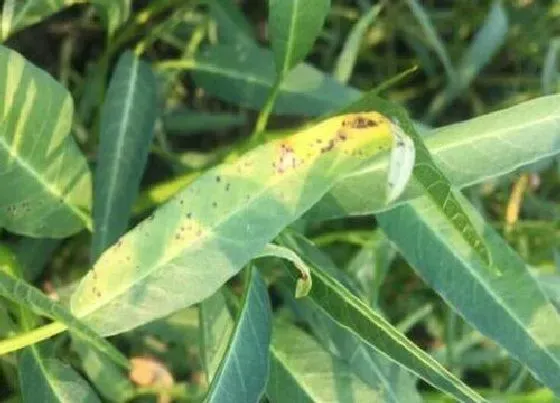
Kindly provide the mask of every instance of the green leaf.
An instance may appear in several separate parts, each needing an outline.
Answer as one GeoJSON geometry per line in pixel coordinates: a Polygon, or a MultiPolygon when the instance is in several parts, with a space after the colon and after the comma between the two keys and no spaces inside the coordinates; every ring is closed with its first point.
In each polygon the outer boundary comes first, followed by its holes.
{"type": "Polygon", "coordinates": [[[272,313],[268,298],[267,288],[257,269],[253,267],[250,271],[250,277],[244,293],[244,298],[231,339],[229,347],[212,381],[205,401],[212,402],[257,402],[264,393],[268,377],[269,359],[268,352],[272,327],[272,313]]]}
{"type": "Polygon", "coordinates": [[[353,27],[347,39],[344,43],[343,48],[337,59],[337,61],[333,75],[337,80],[343,83],[347,83],[350,78],[358,57],[362,41],[368,29],[378,16],[384,6],[380,4],[371,7],[368,12],[362,15],[358,21],[353,27]]]}
{"type": "Polygon", "coordinates": [[[220,363],[228,348],[231,335],[234,329],[235,323],[228,309],[225,298],[221,290],[220,290],[200,303],[199,318],[201,335],[200,339],[201,345],[201,353],[204,369],[209,383],[213,380],[220,363]]]}
{"type": "Polygon", "coordinates": [[[36,280],[42,273],[44,268],[52,257],[53,251],[60,245],[61,241],[60,239],[39,238],[23,238],[15,245],[14,250],[17,256],[17,260],[22,268],[23,274],[23,278],[28,281],[36,280]]]}
{"type": "Polygon", "coordinates": [[[216,21],[220,42],[239,46],[248,47],[256,46],[253,29],[246,19],[244,14],[240,11],[240,7],[231,0],[214,0],[210,2],[210,14],[216,21]]]}
{"type": "Polygon", "coordinates": [[[481,397],[449,372],[428,354],[424,352],[389,323],[379,314],[373,311],[359,299],[352,294],[337,281],[311,266],[314,285],[308,297],[341,326],[345,327],[364,342],[389,358],[399,363],[406,369],[421,377],[435,387],[462,401],[484,401],[481,397]]]}
{"type": "Polygon", "coordinates": [[[1,11],[2,11],[0,22],[0,42],[4,42],[8,37],[12,28],[12,23],[14,15],[15,9],[15,0],[6,0],[4,3],[1,11]]]}
{"type": "Polygon", "coordinates": [[[312,286],[312,281],[310,269],[300,257],[290,249],[280,246],[272,244],[268,244],[263,251],[258,257],[272,256],[290,261],[298,269],[300,274],[296,284],[295,295],[296,298],[300,298],[307,295],[312,286]]]}
{"type": "Polygon", "coordinates": [[[63,363],[43,350],[40,344],[27,348],[21,352],[18,358],[18,370],[23,401],[28,402],[61,403],[71,403],[75,402],[94,403],[100,403],[99,399],[88,383],[73,369],[68,365],[63,363]]]}
{"type": "MultiPolygon", "coordinates": [[[[316,338],[321,341],[322,345],[347,364],[350,369],[379,394],[379,402],[421,402],[420,397],[415,388],[416,379],[399,365],[390,359],[354,334],[352,330],[340,325],[308,298],[295,301],[288,291],[282,293],[298,315],[310,325],[316,338]]],[[[333,273],[334,277],[347,283],[351,281],[335,265],[328,256],[301,235],[295,234],[288,236],[281,234],[282,242],[291,247],[305,258],[310,264],[324,272],[333,273]]]]}
{"type": "Polygon", "coordinates": [[[218,166],[201,175],[189,186],[130,231],[100,257],[94,267],[82,281],[72,296],[72,312],[103,335],[116,334],[205,299],[264,249],[266,245],[283,229],[298,218],[324,195],[338,179],[366,162],[359,154],[350,152],[353,145],[367,151],[371,158],[392,146],[392,129],[388,123],[368,129],[369,136],[364,136],[363,129],[345,129],[348,135],[343,146],[337,147],[333,140],[338,134],[342,118],[336,117],[296,133],[288,139],[284,138],[262,145],[235,161],[218,166]]]}
{"type": "MultiPolygon", "coordinates": [[[[209,93],[226,101],[239,105],[255,109],[261,109],[274,85],[276,78],[273,55],[270,51],[256,47],[247,48],[224,45],[210,46],[197,57],[193,69],[193,76],[197,85],[209,93]]],[[[300,115],[315,116],[324,114],[342,107],[355,100],[359,94],[357,90],[344,86],[333,78],[306,64],[300,64],[284,78],[281,84],[276,102],[273,109],[274,113],[280,115],[300,115]]]]}
{"type": "MultiPolygon", "coordinates": [[[[474,252],[464,241],[460,233],[434,205],[433,201],[426,198],[421,198],[378,216],[379,222],[392,241],[396,243],[407,260],[437,292],[477,329],[497,342],[528,367],[535,376],[556,392],[560,394],[560,379],[557,375],[560,371],[560,317],[553,307],[547,300],[535,280],[528,271],[525,264],[480,216],[471,213],[476,225],[484,235],[484,241],[493,256],[493,264],[500,270],[500,274],[494,274],[477,259],[473,258],[474,252]]],[[[465,209],[468,203],[461,201],[465,209]]]]}
{"type": "Polygon", "coordinates": [[[112,37],[115,32],[122,24],[128,20],[130,14],[131,4],[131,0],[90,0],[91,3],[96,6],[107,28],[109,37],[112,37]]]}
{"type": "Polygon", "coordinates": [[[433,99],[428,111],[426,119],[431,120],[468,88],[473,80],[483,68],[497,52],[505,42],[508,31],[508,17],[505,9],[501,1],[497,0],[493,4],[481,29],[478,31],[456,69],[455,80],[451,81],[441,93],[433,99]]]}
{"type": "MultiPolygon", "coordinates": [[[[401,189],[395,193],[399,196],[408,180],[410,163],[414,161],[414,180],[422,186],[422,193],[430,196],[453,224],[461,233],[464,238],[473,248],[484,262],[491,263],[491,257],[482,240],[481,236],[473,225],[467,212],[457,200],[457,196],[449,180],[433,159],[424,142],[423,138],[419,135],[404,109],[388,102],[378,97],[375,91],[366,94],[358,101],[343,109],[344,112],[351,112],[372,109],[379,111],[392,119],[397,126],[396,146],[392,149],[387,179],[390,189],[401,189]],[[396,165],[399,169],[401,165],[403,175],[395,175],[394,172],[400,173],[398,169],[392,169],[396,165]],[[415,145],[412,149],[408,143],[412,140],[415,145]],[[402,176],[400,183],[396,180],[402,176]],[[405,134],[401,134],[401,129],[405,134]]],[[[395,199],[389,191],[389,202],[395,199]]],[[[496,269],[490,264],[491,269],[496,269]]]]}
{"type": "Polygon", "coordinates": [[[542,88],[544,94],[554,94],[560,90],[560,61],[559,63],[560,55],[560,37],[557,37],[550,40],[549,47],[544,62],[542,73],[542,88]]]}
{"type": "MultiPolygon", "coordinates": [[[[560,153],[560,132],[557,128],[560,124],[560,95],[534,99],[516,106],[463,122],[431,131],[425,142],[436,163],[455,187],[465,187],[498,176],[503,175],[526,165],[549,158],[560,153]],[[500,153],[488,152],[500,148],[500,153]]],[[[384,204],[384,191],[386,176],[387,159],[383,157],[374,161],[366,167],[348,175],[335,185],[328,195],[309,212],[308,218],[314,220],[322,220],[350,215],[361,215],[374,213],[386,210],[391,207],[384,204]],[[362,189],[369,189],[365,193],[362,189]]],[[[422,195],[422,187],[413,179],[396,205],[422,195]]]]}
{"type": "Polygon", "coordinates": [[[213,132],[219,130],[226,130],[246,125],[247,119],[244,114],[238,114],[200,111],[183,108],[179,108],[165,114],[163,118],[163,124],[167,133],[177,135],[190,135],[208,131],[213,132]]]}
{"type": "MultiPolygon", "coordinates": [[[[8,35],[20,30],[28,26],[39,22],[67,7],[76,4],[83,3],[87,0],[30,0],[24,1],[16,0],[12,2],[15,3],[11,20],[11,27],[8,31],[8,35]]],[[[2,19],[5,18],[4,14],[7,10],[3,9],[2,19]]]]}
{"type": "Polygon", "coordinates": [[[152,140],[157,111],[156,92],[156,81],[150,66],[130,52],[125,52],[120,58],[111,79],[101,114],[100,142],[96,172],[93,210],[94,222],[94,230],[92,242],[92,261],[96,260],[103,251],[120,237],[127,227],[133,204],[136,198],[152,140]]]}
{"type": "Polygon", "coordinates": [[[276,68],[279,76],[282,77],[302,61],[313,45],[317,36],[320,32],[330,8],[330,0],[269,0],[269,12],[268,21],[270,41],[274,52],[276,68]]]}
{"type": "Polygon", "coordinates": [[[0,45],[0,109],[2,116],[0,127],[0,182],[3,188],[11,191],[0,191],[0,226],[17,233],[35,237],[59,238],[68,236],[91,224],[88,216],[91,200],[91,179],[86,160],[69,134],[72,118],[72,101],[69,93],[48,74],[29,63],[19,54],[0,45]]]}
{"type": "Polygon", "coordinates": [[[77,353],[80,358],[80,365],[87,376],[96,389],[106,400],[123,402],[133,398],[133,385],[124,372],[101,354],[98,353],[95,349],[91,349],[88,344],[75,337],[72,341],[72,349],[77,353]]]}
{"type": "Polygon", "coordinates": [[[405,0],[408,6],[422,29],[423,37],[428,44],[429,44],[440,60],[446,73],[448,80],[453,81],[455,78],[455,71],[452,65],[448,54],[443,43],[423,6],[416,0],[405,0]]]}
{"type": "Polygon", "coordinates": [[[128,368],[128,360],[118,350],[88,327],[74,317],[61,305],[55,302],[35,288],[31,286],[19,279],[11,276],[0,270],[0,294],[10,300],[28,308],[37,314],[46,316],[62,323],[67,326],[72,333],[85,340],[116,363],[125,368],[128,368]]]}
{"type": "Polygon", "coordinates": [[[381,402],[383,397],[354,375],[347,364],[325,351],[312,337],[288,323],[279,322],[274,326],[273,341],[270,347],[270,379],[267,385],[267,395],[274,403],[293,402],[381,402]]]}

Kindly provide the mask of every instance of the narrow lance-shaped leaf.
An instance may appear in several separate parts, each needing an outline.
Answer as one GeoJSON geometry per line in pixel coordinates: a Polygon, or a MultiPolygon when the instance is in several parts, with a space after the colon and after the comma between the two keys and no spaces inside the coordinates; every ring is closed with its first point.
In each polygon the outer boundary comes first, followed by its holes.
{"type": "Polygon", "coordinates": [[[243,402],[257,402],[264,393],[268,377],[269,357],[268,351],[272,327],[272,314],[266,286],[257,269],[252,268],[244,294],[244,299],[228,348],[218,369],[210,385],[205,401],[212,402],[224,402],[228,401],[243,402]]]}
{"type": "Polygon", "coordinates": [[[126,401],[131,399],[134,394],[134,388],[132,383],[124,371],[97,351],[89,346],[89,344],[75,337],[72,341],[72,349],[77,353],[80,358],[80,365],[82,369],[101,396],[108,400],[117,401],[126,401]]]}
{"type": "Polygon", "coordinates": [[[542,89],[545,94],[552,94],[558,91],[560,87],[560,64],[559,60],[560,50],[560,37],[557,37],[550,40],[548,49],[546,54],[542,71],[542,89]]]}
{"type": "Polygon", "coordinates": [[[273,342],[270,348],[270,379],[267,385],[267,395],[274,403],[309,402],[373,402],[382,402],[383,395],[369,387],[352,372],[346,363],[338,359],[327,351],[308,334],[300,330],[291,324],[278,321],[275,325],[273,335],[273,342]]]}
{"type": "Polygon", "coordinates": [[[221,288],[213,295],[201,302],[199,314],[200,332],[200,347],[203,366],[209,383],[211,383],[219,367],[221,361],[228,348],[231,335],[234,329],[235,323],[229,310],[221,288]]]}
{"type": "Polygon", "coordinates": [[[449,81],[453,81],[455,78],[455,71],[452,65],[448,54],[443,43],[430,19],[428,14],[418,0],[405,0],[412,13],[420,25],[424,35],[423,36],[427,42],[433,49],[439,58],[443,66],[449,81]]]}
{"type": "Polygon", "coordinates": [[[93,211],[94,219],[94,230],[92,242],[92,260],[95,261],[102,252],[119,238],[126,229],[133,204],[136,198],[153,136],[157,108],[156,101],[156,81],[150,67],[131,52],[126,52],[120,58],[111,79],[101,114],[100,144],[96,169],[93,211]]]}
{"type": "MultiPolygon", "coordinates": [[[[471,212],[477,226],[485,236],[484,241],[493,256],[493,263],[499,273],[490,270],[477,258],[472,246],[466,243],[460,232],[434,204],[434,200],[424,197],[377,216],[381,226],[410,263],[434,289],[470,323],[482,333],[492,338],[528,367],[535,376],[560,395],[560,379],[557,375],[560,371],[560,317],[554,307],[547,299],[522,260],[498,235],[478,214],[471,212]]],[[[464,199],[458,199],[461,203],[468,204],[464,199]]]]}
{"type": "Polygon", "coordinates": [[[38,290],[19,279],[6,274],[0,271],[0,295],[1,295],[16,303],[27,307],[35,313],[49,317],[66,325],[70,331],[86,341],[103,353],[109,358],[124,368],[128,368],[128,361],[121,353],[108,342],[102,338],[79,320],[74,317],[61,305],[53,301],[38,290]]]}
{"type": "Polygon", "coordinates": [[[497,52],[505,42],[508,29],[508,17],[505,9],[501,1],[495,0],[492,5],[485,21],[481,28],[476,34],[466,52],[458,65],[454,79],[450,81],[443,91],[434,98],[427,113],[426,119],[431,120],[464,91],[483,68],[497,52]]]}
{"type": "Polygon", "coordinates": [[[91,224],[88,214],[91,201],[91,179],[87,162],[69,133],[72,120],[72,101],[68,91],[45,72],[35,67],[16,52],[0,45],[0,183],[2,187],[0,194],[0,226],[17,233],[35,237],[48,237],[53,238],[66,237],[91,224]]]}
{"type": "Polygon", "coordinates": [[[271,44],[275,55],[276,66],[279,76],[282,77],[303,59],[312,47],[318,34],[321,30],[330,7],[330,0],[269,0],[269,28],[271,44]]]}
{"type": "Polygon", "coordinates": [[[256,46],[256,41],[254,37],[254,33],[252,27],[247,20],[245,16],[241,11],[240,7],[232,0],[216,0],[209,3],[210,14],[216,21],[220,42],[237,45],[241,45],[244,47],[251,47],[256,46]]]}
{"type": "Polygon", "coordinates": [[[484,399],[449,372],[427,353],[423,351],[396,329],[381,315],[375,312],[347,290],[338,282],[311,265],[314,284],[308,297],[338,324],[347,328],[356,336],[372,347],[425,380],[437,388],[448,393],[461,401],[482,402],[484,399]]]}
{"type": "Polygon", "coordinates": [[[358,21],[353,27],[348,37],[338,58],[333,74],[336,79],[346,84],[350,78],[358,57],[363,38],[364,38],[368,28],[378,16],[383,7],[382,3],[377,5],[372,6],[368,12],[362,15],[358,21]]]}
{"type": "MultiPolygon", "coordinates": [[[[41,401],[48,402],[69,402],[76,398],[82,401],[95,403],[99,402],[95,393],[84,379],[75,371],[71,367],[60,362],[54,355],[51,348],[51,343],[48,341],[31,345],[17,354],[17,367],[21,393],[24,401],[29,402],[41,401]]],[[[19,298],[1,293],[18,304],[11,306],[13,315],[17,320],[20,334],[24,336],[36,326],[38,318],[30,309],[29,304],[19,298]]],[[[9,249],[0,245],[0,279],[6,277],[25,284],[20,278],[23,274],[19,263],[9,249]]],[[[2,343],[9,342],[10,338],[2,343]]]]}
{"type": "Polygon", "coordinates": [[[83,402],[88,403],[100,403],[100,400],[88,382],[75,370],[69,365],[62,362],[45,349],[45,342],[25,348],[18,356],[18,372],[23,401],[28,402],[63,403],[83,402]]]}
{"type": "MultiPolygon", "coordinates": [[[[268,50],[257,47],[237,47],[226,45],[215,45],[207,48],[197,56],[194,65],[184,66],[179,62],[175,68],[172,61],[168,66],[162,65],[166,69],[194,69],[193,77],[197,85],[213,95],[231,103],[261,110],[277,79],[273,54],[268,50]]],[[[301,63],[285,76],[280,85],[277,99],[273,109],[275,114],[306,116],[318,116],[342,107],[358,98],[359,91],[345,86],[331,77],[307,64],[301,63]]]]}
{"type": "MultiPolygon", "coordinates": [[[[337,322],[309,298],[296,300],[291,296],[292,292],[280,283],[279,287],[284,298],[300,318],[310,325],[312,332],[325,348],[346,363],[355,374],[372,388],[379,393],[379,401],[395,403],[404,402],[420,402],[421,398],[416,390],[416,378],[397,363],[373,347],[355,334],[353,330],[337,322]]],[[[288,235],[286,231],[281,234],[280,239],[283,244],[293,248],[295,252],[305,257],[306,262],[346,284],[354,285],[350,278],[332,262],[329,256],[301,235],[294,233],[288,235]]],[[[370,265],[368,269],[373,270],[370,265]]]]}
{"type": "Polygon", "coordinates": [[[102,255],[94,267],[81,283],[72,297],[72,311],[104,335],[121,332],[181,308],[199,302],[213,293],[251,259],[261,252],[269,241],[322,197],[336,180],[392,146],[393,130],[389,121],[375,111],[335,117],[283,139],[266,144],[250,152],[233,163],[221,165],[201,176],[187,188],[128,233],[102,255]]]}

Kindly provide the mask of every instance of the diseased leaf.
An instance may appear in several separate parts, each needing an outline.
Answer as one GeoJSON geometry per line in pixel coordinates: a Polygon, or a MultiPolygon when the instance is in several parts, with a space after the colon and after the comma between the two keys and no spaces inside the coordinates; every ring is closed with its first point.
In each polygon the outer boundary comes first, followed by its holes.
{"type": "Polygon", "coordinates": [[[0,193],[0,226],[17,233],[29,236],[57,238],[66,237],[90,225],[91,179],[86,160],[69,134],[72,118],[72,101],[69,93],[48,74],[34,66],[17,53],[0,45],[0,183],[3,189],[0,193]]]}
{"type": "Polygon", "coordinates": [[[391,125],[381,114],[372,112],[332,118],[288,137],[271,142],[255,149],[233,163],[221,165],[200,176],[188,187],[123,237],[100,257],[93,269],[82,281],[72,297],[72,311],[103,335],[119,333],[179,309],[199,302],[213,293],[251,259],[258,255],[275,236],[321,198],[339,178],[391,147],[393,134],[391,125]]]}
{"type": "MultiPolygon", "coordinates": [[[[414,148],[406,144],[405,135],[395,136],[397,147],[393,148],[391,158],[388,185],[399,190],[397,194],[404,189],[404,184],[409,182],[404,180],[399,183],[392,183],[393,178],[399,176],[390,171],[397,164],[392,163],[395,158],[399,161],[398,154],[404,154],[400,159],[407,178],[411,162],[414,161],[414,178],[422,187],[422,193],[430,196],[453,224],[461,233],[463,237],[473,248],[484,262],[491,263],[491,257],[480,235],[473,225],[467,212],[457,200],[457,196],[451,183],[433,159],[423,140],[412,123],[405,110],[378,97],[375,91],[366,94],[359,100],[347,107],[343,108],[343,112],[372,109],[380,111],[391,118],[397,128],[396,133],[405,132],[414,143],[414,148]],[[398,152],[399,147],[403,152],[398,152]]],[[[494,271],[495,267],[489,264],[489,268],[494,271]]],[[[389,202],[397,198],[393,196],[389,202]]]]}
{"type": "Polygon", "coordinates": [[[91,251],[91,260],[95,261],[104,250],[118,239],[126,229],[133,204],[136,198],[153,136],[157,108],[156,97],[156,81],[149,65],[142,61],[131,52],[126,52],[120,58],[111,79],[101,114],[100,143],[97,162],[93,210],[94,222],[94,230],[91,251]]]}
{"type": "MultiPolygon", "coordinates": [[[[515,106],[462,122],[431,131],[425,142],[436,163],[455,187],[464,187],[511,172],[526,165],[545,160],[560,153],[560,95],[536,98],[515,106]],[[492,151],[500,149],[500,153],[492,151]],[[527,141],[529,135],[531,140],[527,141]]],[[[383,157],[346,176],[335,185],[328,195],[309,212],[308,218],[314,220],[322,220],[351,215],[361,215],[374,213],[386,210],[393,206],[386,206],[383,194],[386,183],[387,158],[383,157]],[[365,193],[362,189],[369,189],[365,193]]],[[[413,178],[404,193],[396,204],[419,197],[423,191],[421,186],[413,178]]]]}

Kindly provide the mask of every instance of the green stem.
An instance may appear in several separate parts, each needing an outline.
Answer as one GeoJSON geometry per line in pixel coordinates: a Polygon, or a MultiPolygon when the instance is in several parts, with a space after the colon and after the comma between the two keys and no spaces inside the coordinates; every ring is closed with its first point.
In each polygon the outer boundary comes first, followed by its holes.
{"type": "Polygon", "coordinates": [[[24,333],[15,336],[0,342],[0,355],[3,355],[37,343],[67,330],[67,326],[59,322],[54,322],[49,324],[24,333]]]}
{"type": "Polygon", "coordinates": [[[255,144],[262,140],[262,137],[265,130],[271,113],[279,93],[280,87],[283,80],[283,76],[279,76],[275,83],[263,108],[260,112],[253,132],[250,140],[252,144],[255,144]]]}

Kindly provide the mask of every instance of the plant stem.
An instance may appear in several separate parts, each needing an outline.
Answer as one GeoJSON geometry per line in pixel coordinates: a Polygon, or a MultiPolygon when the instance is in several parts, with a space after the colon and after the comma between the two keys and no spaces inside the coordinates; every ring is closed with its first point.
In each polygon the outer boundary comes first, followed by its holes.
{"type": "Polygon", "coordinates": [[[0,356],[23,348],[47,339],[55,335],[63,332],[67,330],[67,326],[59,322],[54,322],[49,324],[24,333],[15,336],[0,342],[0,356]]]}

